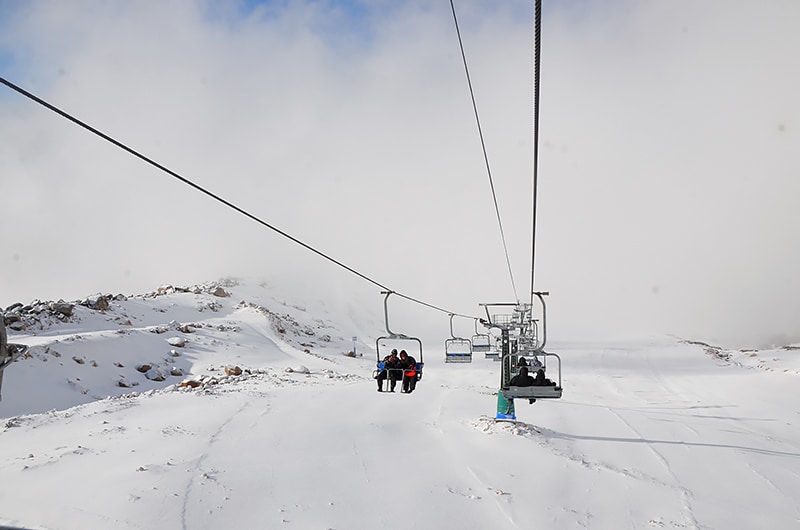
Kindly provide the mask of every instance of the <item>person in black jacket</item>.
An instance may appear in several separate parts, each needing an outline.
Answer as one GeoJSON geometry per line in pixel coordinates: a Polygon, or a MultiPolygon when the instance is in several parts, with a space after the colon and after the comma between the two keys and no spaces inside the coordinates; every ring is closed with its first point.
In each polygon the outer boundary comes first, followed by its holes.
{"type": "Polygon", "coordinates": [[[390,392],[394,392],[397,381],[401,378],[402,370],[401,361],[398,357],[397,350],[393,349],[389,355],[385,357],[383,362],[384,366],[376,378],[379,392],[382,392],[383,383],[388,377],[390,382],[390,392]]]}
{"type": "Polygon", "coordinates": [[[524,366],[521,366],[518,374],[510,379],[509,386],[517,386],[522,387],[533,386],[535,385],[535,381],[534,377],[530,376],[528,372],[528,368],[524,366]]]}
{"type": "Polygon", "coordinates": [[[536,374],[536,377],[533,384],[535,386],[556,386],[556,383],[546,378],[545,374],[543,369],[539,369],[536,374]]]}
{"type": "Polygon", "coordinates": [[[415,388],[418,377],[417,364],[415,359],[407,354],[405,350],[400,351],[400,363],[403,370],[402,387],[401,391],[404,393],[411,393],[415,388]]]}
{"type": "MultiPolygon", "coordinates": [[[[513,386],[524,387],[532,386],[536,385],[534,377],[530,376],[528,372],[528,368],[526,366],[522,366],[519,370],[518,374],[510,379],[509,386],[513,386]]],[[[530,398],[528,402],[532,404],[535,402],[535,398],[530,398]]],[[[513,399],[508,399],[509,403],[513,402],[513,399]]],[[[510,409],[510,403],[508,408],[510,409]]]]}

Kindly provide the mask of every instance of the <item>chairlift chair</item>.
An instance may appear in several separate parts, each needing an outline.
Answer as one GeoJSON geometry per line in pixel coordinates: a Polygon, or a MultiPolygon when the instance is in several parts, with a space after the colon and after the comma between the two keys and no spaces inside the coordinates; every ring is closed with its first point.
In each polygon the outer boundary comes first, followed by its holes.
{"type": "Polygon", "coordinates": [[[490,350],[486,352],[485,357],[494,361],[500,361],[502,358],[502,338],[497,336],[492,336],[493,340],[492,346],[490,350]]]}
{"type": "Polygon", "coordinates": [[[455,337],[453,330],[453,320],[454,314],[450,314],[450,326],[451,338],[445,340],[445,363],[472,363],[472,358],[473,346],[471,340],[461,337],[455,337]]]}
{"type": "Polygon", "coordinates": [[[478,319],[474,319],[475,327],[475,333],[471,339],[473,353],[484,353],[487,359],[489,357],[489,352],[491,351],[492,343],[492,337],[488,334],[479,333],[477,326],[478,324],[478,319]]]}
{"type": "MultiPolygon", "coordinates": [[[[417,381],[421,381],[424,366],[422,340],[418,338],[391,331],[389,326],[388,309],[388,298],[394,291],[383,291],[380,293],[386,295],[384,301],[386,335],[376,338],[376,351],[377,359],[376,368],[373,373],[373,378],[377,379],[379,374],[385,369],[384,362],[384,358],[389,355],[391,349],[404,350],[417,361],[415,369],[417,381]]],[[[402,379],[403,368],[388,368],[389,372],[395,371],[401,373],[395,374],[398,380],[402,379]]],[[[387,386],[389,383],[389,376],[385,379],[387,386]]]]}
{"type": "Polygon", "coordinates": [[[519,373],[519,369],[522,367],[519,363],[519,359],[523,357],[522,355],[506,355],[503,359],[501,392],[507,400],[516,399],[556,399],[562,397],[561,376],[561,360],[559,355],[541,350],[532,354],[537,360],[540,356],[545,359],[545,363],[538,367],[529,367],[529,370],[534,373],[539,369],[544,370],[546,375],[546,359],[551,356],[557,360],[557,366],[558,374],[555,386],[530,386],[522,387],[509,385],[509,380],[519,373]]]}

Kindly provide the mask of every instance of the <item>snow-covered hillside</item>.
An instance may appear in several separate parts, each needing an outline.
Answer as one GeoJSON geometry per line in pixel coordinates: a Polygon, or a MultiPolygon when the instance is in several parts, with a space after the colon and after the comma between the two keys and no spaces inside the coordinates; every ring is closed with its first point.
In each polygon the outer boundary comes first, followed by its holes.
{"type": "Polygon", "coordinates": [[[60,303],[34,303],[25,308],[16,308],[14,313],[22,316],[9,326],[12,342],[23,342],[29,346],[28,355],[10,369],[4,385],[0,413],[4,416],[66,408],[106,397],[164,388],[192,379],[220,376],[225,367],[256,368],[281,371],[295,363],[319,365],[334,369],[354,346],[348,333],[347,343],[337,328],[318,311],[313,314],[304,307],[277,298],[273,290],[262,284],[249,291],[237,291],[238,281],[228,279],[189,287],[166,285],[142,296],[96,295],[81,301],[59,304],[73,306],[68,316],[48,308],[60,303]],[[41,389],[33,395],[25,389],[41,389]]]}
{"type": "Polygon", "coordinates": [[[664,337],[641,343],[571,343],[552,337],[550,347],[564,358],[564,399],[517,405],[518,423],[494,422],[499,364],[476,357],[471,365],[444,364],[441,344],[425,344],[425,374],[414,394],[378,394],[372,377],[375,337],[383,333],[380,306],[372,319],[343,318],[314,301],[286,299],[264,284],[228,280],[185,288],[167,286],[142,296],[102,296],[75,303],[70,316],[26,310],[11,328],[9,341],[29,345],[29,353],[6,369],[0,405],[0,525],[53,529],[120,528],[509,528],[795,528],[800,526],[800,413],[796,408],[800,370],[797,345],[769,351],[726,351],[713,346],[664,337]]]}

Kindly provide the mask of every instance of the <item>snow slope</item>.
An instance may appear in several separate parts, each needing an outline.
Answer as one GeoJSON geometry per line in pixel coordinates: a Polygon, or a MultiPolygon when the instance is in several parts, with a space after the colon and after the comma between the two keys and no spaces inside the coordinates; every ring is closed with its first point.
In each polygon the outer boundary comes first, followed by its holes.
{"type": "Polygon", "coordinates": [[[378,394],[372,377],[375,337],[383,331],[375,322],[345,323],[313,301],[292,305],[261,284],[222,282],[230,296],[215,296],[211,285],[184,292],[172,290],[114,301],[104,313],[79,306],[69,321],[11,333],[10,341],[30,345],[30,355],[7,368],[0,405],[0,524],[26,528],[66,529],[107,528],[317,528],[321,529],[396,528],[707,528],[800,528],[800,419],[798,415],[798,349],[734,352],[664,337],[641,343],[612,344],[551,342],[564,361],[564,399],[517,405],[518,423],[494,422],[499,363],[475,357],[473,364],[444,365],[441,344],[426,344],[424,377],[413,394],[378,394]],[[347,356],[353,335],[359,335],[356,358],[347,356]],[[225,375],[238,367],[242,375],[225,375]]]}

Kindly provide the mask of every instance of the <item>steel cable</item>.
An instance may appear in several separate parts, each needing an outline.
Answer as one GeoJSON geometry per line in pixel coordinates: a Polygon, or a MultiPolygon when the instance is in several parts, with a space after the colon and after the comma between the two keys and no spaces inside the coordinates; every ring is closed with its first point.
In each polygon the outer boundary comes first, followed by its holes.
{"type": "Polygon", "coordinates": [[[490,186],[501,238],[504,250],[506,262],[515,299],[518,303],[519,300],[509,257],[508,248],[505,236],[493,180],[483,134],[476,103],[468,67],[453,0],[450,0],[450,3],[457,34],[471,99],[478,130],[490,186]]]}

